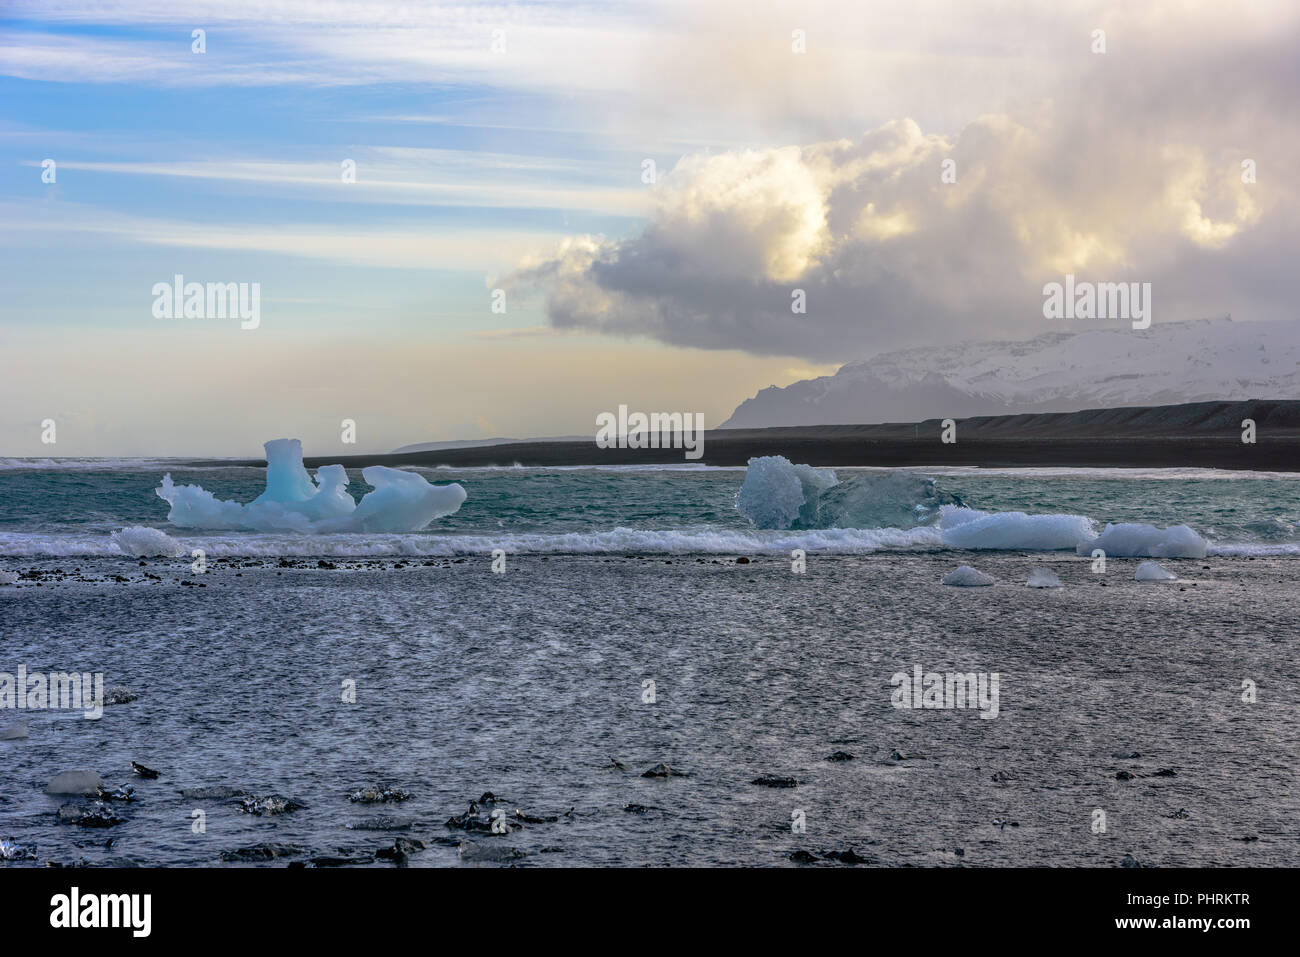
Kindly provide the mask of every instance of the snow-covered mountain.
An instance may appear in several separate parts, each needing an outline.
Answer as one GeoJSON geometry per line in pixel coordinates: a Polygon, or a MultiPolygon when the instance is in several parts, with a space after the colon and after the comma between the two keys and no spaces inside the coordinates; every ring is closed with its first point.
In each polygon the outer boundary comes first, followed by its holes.
{"type": "Polygon", "coordinates": [[[1128,329],[1050,332],[1025,341],[972,342],[911,348],[845,364],[833,375],[764,389],[738,406],[722,428],[919,421],[932,418],[1035,412],[1067,412],[1090,408],[1171,404],[1211,400],[1300,399],[1300,320],[1273,322],[1239,322],[1226,318],[1155,324],[1143,331],[1128,329]]]}

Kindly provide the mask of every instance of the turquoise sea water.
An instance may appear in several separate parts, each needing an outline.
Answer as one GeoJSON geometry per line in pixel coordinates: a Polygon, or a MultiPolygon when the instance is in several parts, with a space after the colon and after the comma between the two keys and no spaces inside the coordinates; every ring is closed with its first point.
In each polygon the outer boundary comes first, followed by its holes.
{"type": "MultiPolygon", "coordinates": [[[[432,483],[459,482],[469,495],[461,510],[416,533],[312,535],[178,529],[167,522],[168,505],[153,493],[165,471],[179,483],[198,483],[221,499],[249,502],[264,490],[264,469],[245,467],[193,468],[182,462],[114,463],[108,468],[89,461],[57,468],[8,459],[0,470],[0,556],[119,555],[110,535],[128,525],[160,528],[188,547],[205,547],[213,555],[311,555],[472,554],[499,548],[521,553],[777,551],[797,547],[828,552],[859,553],[883,549],[944,547],[934,536],[890,534],[888,529],[846,527],[797,531],[756,529],[734,506],[746,470],[681,467],[432,469],[421,471],[432,483]]],[[[1130,522],[1162,526],[1186,524],[1210,542],[1211,553],[1300,555],[1300,475],[1199,470],[1125,470],[1029,469],[988,472],[966,469],[926,469],[913,473],[936,478],[938,490],[958,496],[967,506],[989,512],[1083,515],[1097,523],[1130,522]]],[[[355,499],[369,490],[354,469],[349,490],[355,499]]],[[[842,481],[864,470],[840,469],[835,472],[842,481]]]]}

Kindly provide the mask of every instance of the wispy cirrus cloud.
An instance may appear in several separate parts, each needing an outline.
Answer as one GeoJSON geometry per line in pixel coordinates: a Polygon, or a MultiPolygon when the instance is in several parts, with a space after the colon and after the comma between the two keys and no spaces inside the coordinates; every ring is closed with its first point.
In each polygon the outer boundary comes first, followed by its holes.
{"type": "MultiPolygon", "coordinates": [[[[503,209],[580,210],[630,217],[644,216],[651,207],[647,189],[593,184],[594,178],[611,179],[610,169],[542,158],[464,151],[393,148],[350,149],[356,179],[343,183],[340,160],[304,162],[234,159],[182,161],[109,161],[61,160],[62,170],[157,178],[194,179],[252,187],[270,187],[282,194],[286,188],[333,202],[412,206],[421,205],[503,209]]],[[[38,167],[40,161],[26,160],[22,165],[38,167]]]]}
{"type": "Polygon", "coordinates": [[[501,269],[559,240],[561,233],[512,229],[463,229],[453,234],[401,226],[245,221],[211,223],[131,215],[79,204],[63,203],[52,209],[24,203],[0,203],[0,217],[25,223],[25,236],[12,233],[0,237],[0,244],[27,244],[35,233],[98,236],[137,244],[178,248],[258,252],[359,266],[378,266],[402,269],[480,271],[494,266],[501,269]]]}

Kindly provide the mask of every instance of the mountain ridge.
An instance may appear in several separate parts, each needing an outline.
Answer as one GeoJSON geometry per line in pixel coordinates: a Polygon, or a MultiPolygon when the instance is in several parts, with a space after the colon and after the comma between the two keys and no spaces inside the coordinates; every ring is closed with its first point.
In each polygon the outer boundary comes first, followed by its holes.
{"type": "Polygon", "coordinates": [[[958,343],[898,350],[846,363],[832,375],[766,388],[738,406],[720,429],[915,421],[933,418],[1072,412],[1090,408],[1178,405],[1205,401],[1241,401],[1256,397],[1300,398],[1300,320],[1241,322],[1227,318],[1153,324],[1149,330],[1113,329],[1053,330],[1030,339],[958,343]]]}

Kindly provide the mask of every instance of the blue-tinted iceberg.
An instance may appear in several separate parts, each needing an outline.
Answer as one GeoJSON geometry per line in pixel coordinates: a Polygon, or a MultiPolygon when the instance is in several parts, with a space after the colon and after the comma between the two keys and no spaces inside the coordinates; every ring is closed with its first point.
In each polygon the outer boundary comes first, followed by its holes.
{"type": "Polygon", "coordinates": [[[1082,539],[1091,538],[1094,532],[1093,522],[1085,516],[1062,514],[1027,514],[1023,512],[992,513],[968,508],[943,507],[938,525],[944,544],[956,548],[978,550],[1054,550],[1075,548],[1082,539]]]}
{"type": "Polygon", "coordinates": [[[347,491],[348,477],[343,465],[326,465],[316,470],[315,482],[303,466],[301,441],[294,439],[278,439],[264,443],[268,462],[266,490],[249,504],[219,499],[199,485],[176,486],[168,473],[155,493],[170,504],[168,519],[174,525],[193,528],[319,533],[336,532],[406,532],[422,530],[437,518],[455,513],[467,498],[461,484],[432,485],[419,474],[375,465],[362,470],[363,480],[374,488],[357,503],[347,491]]]}
{"type": "Polygon", "coordinates": [[[933,522],[943,505],[961,505],[958,498],[939,491],[933,479],[902,472],[858,473],[841,481],[833,470],[792,463],[781,455],[750,458],[745,479],[736,497],[736,507],[754,526],[764,529],[894,528],[907,529],[933,522]]]}
{"type": "Polygon", "coordinates": [[[1088,556],[1095,549],[1100,549],[1109,556],[1171,558],[1206,558],[1208,542],[1185,524],[1163,528],[1137,523],[1117,523],[1107,525],[1100,536],[1079,542],[1076,554],[1088,556]]]}

